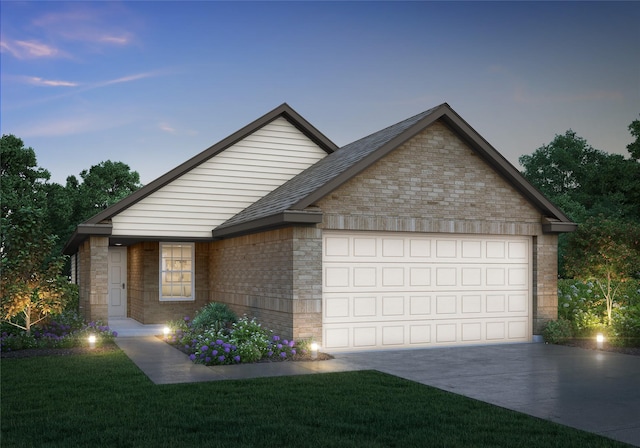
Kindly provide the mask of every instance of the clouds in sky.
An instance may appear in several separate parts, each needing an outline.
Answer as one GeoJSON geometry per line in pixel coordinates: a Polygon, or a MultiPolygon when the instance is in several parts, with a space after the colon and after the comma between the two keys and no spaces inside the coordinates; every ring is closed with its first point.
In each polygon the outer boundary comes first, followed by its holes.
{"type": "Polygon", "coordinates": [[[640,30],[640,3],[622,2],[149,2],[0,2],[1,16],[2,133],[14,133],[36,149],[39,163],[60,179],[107,159],[121,160],[138,170],[146,183],[286,101],[338,145],[344,144],[446,101],[512,163],[571,128],[600,150],[623,152],[630,137],[625,127],[640,114],[640,30]],[[67,164],[54,168],[63,153],[67,164]],[[147,160],[152,147],[154,158],[147,160]]]}

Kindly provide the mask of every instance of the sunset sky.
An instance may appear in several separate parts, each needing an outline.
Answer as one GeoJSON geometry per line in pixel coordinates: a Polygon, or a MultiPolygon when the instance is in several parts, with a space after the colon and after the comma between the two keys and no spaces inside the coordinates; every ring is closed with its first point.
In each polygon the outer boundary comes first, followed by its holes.
{"type": "Polygon", "coordinates": [[[1,24],[1,132],[18,136],[36,151],[38,165],[51,171],[52,181],[64,184],[66,178],[105,160],[126,162],[147,183],[274,108],[284,101],[340,146],[437,105],[446,102],[512,163],[518,167],[518,158],[549,142],[570,128],[599,150],[627,155],[626,146],[632,139],[627,127],[640,113],[640,2],[159,2],[24,2],[3,0],[0,4],[1,24]]]}

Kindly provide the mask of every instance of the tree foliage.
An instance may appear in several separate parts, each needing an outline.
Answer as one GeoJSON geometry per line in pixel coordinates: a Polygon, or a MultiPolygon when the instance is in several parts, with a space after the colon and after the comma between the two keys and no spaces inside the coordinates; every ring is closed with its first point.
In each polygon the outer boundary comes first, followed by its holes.
{"type": "Polygon", "coordinates": [[[521,156],[519,160],[523,168],[523,175],[554,202],[565,206],[564,210],[574,221],[581,222],[591,216],[602,215],[619,218],[640,219],[640,208],[637,203],[640,198],[640,164],[632,159],[626,159],[621,155],[608,153],[595,149],[570,129],[564,135],[557,135],[551,143],[538,149],[531,155],[521,156]]]}
{"type": "Polygon", "coordinates": [[[74,175],[68,178],[65,186],[48,182],[50,175],[48,171],[37,166],[36,155],[34,149],[25,147],[22,140],[12,135],[3,135],[1,141],[0,168],[2,193],[1,200],[2,215],[0,224],[1,232],[0,248],[2,267],[0,286],[2,320],[29,331],[31,327],[51,314],[60,312],[68,299],[68,281],[62,274],[66,258],[61,255],[62,248],[78,224],[140,188],[139,175],[124,163],[106,161],[81,172],[79,181],[74,175]]]}
{"type": "Polygon", "coordinates": [[[2,203],[0,222],[1,229],[0,256],[1,269],[0,278],[1,314],[2,320],[29,331],[32,326],[52,313],[61,311],[64,304],[65,279],[60,274],[65,258],[61,256],[52,256],[51,250],[55,243],[56,237],[51,234],[46,217],[47,204],[46,197],[46,182],[49,178],[49,172],[37,166],[35,153],[32,148],[25,148],[22,140],[12,135],[3,135],[0,144],[2,203]]]}
{"type": "Polygon", "coordinates": [[[628,129],[635,140],[627,146],[628,152],[629,150],[630,155],[633,159],[640,160],[640,120],[636,119],[629,125],[628,129]]]}
{"type": "MultiPolygon", "coordinates": [[[[519,161],[523,167],[523,175],[561,209],[575,222],[581,225],[589,221],[591,227],[598,227],[594,223],[606,219],[626,223],[640,223],[640,161],[617,154],[611,154],[595,149],[570,129],[565,134],[556,136],[552,142],[536,150],[533,154],[522,156],[519,161]]],[[[559,271],[561,276],[566,277],[574,274],[569,265],[573,260],[580,259],[581,251],[586,249],[575,242],[576,235],[587,237],[581,231],[573,236],[559,235],[559,271]],[[569,238],[573,241],[570,245],[569,238]]],[[[593,245],[598,241],[589,241],[593,245]]]]}
{"type": "Polygon", "coordinates": [[[611,325],[613,305],[616,301],[616,296],[622,284],[634,278],[640,279],[640,223],[610,219],[601,216],[590,218],[578,227],[577,231],[569,236],[566,260],[566,269],[569,276],[585,281],[593,281],[600,289],[605,300],[608,324],[611,325]]]}
{"type": "Polygon", "coordinates": [[[139,175],[136,171],[131,171],[129,166],[121,162],[114,162],[107,160],[79,173],[83,182],[79,182],[75,176],[70,176],[67,180],[66,188],[70,197],[75,195],[75,213],[81,220],[85,220],[113,204],[128,196],[141,187],[139,175]]]}
{"type": "Polygon", "coordinates": [[[2,250],[0,283],[2,294],[2,320],[30,332],[31,327],[44,319],[49,315],[60,313],[65,305],[67,279],[60,274],[66,257],[60,255],[51,257],[51,250],[55,243],[56,237],[45,232],[45,215],[42,209],[23,207],[15,211],[7,221],[5,245],[2,250]]]}

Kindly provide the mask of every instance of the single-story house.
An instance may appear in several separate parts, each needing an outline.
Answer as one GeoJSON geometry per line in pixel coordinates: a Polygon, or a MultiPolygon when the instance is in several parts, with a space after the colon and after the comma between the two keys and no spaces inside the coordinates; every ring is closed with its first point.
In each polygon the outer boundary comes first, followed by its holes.
{"type": "Polygon", "coordinates": [[[88,319],[108,320],[129,317],[145,324],[156,324],[190,315],[210,301],[223,302],[240,315],[255,316],[266,327],[290,338],[312,338],[331,351],[531,341],[547,321],[557,317],[557,234],[572,231],[577,226],[535,188],[519,172],[449,106],[445,103],[340,148],[285,103],[78,226],[63,251],[72,258],[72,281],[79,285],[81,313],[88,319]]]}

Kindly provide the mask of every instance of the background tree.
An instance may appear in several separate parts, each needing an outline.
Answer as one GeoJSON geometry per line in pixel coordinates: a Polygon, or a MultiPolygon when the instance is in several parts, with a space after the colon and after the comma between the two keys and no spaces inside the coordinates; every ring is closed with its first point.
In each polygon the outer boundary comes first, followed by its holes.
{"type": "Polygon", "coordinates": [[[61,274],[66,257],[60,255],[51,258],[51,250],[55,243],[56,237],[45,232],[45,214],[43,210],[29,207],[22,207],[15,211],[7,222],[5,244],[2,251],[1,264],[2,273],[0,277],[2,320],[10,324],[30,332],[32,327],[50,315],[60,313],[66,305],[68,279],[61,274]]]}
{"type": "Polygon", "coordinates": [[[121,162],[113,162],[108,160],[92,167],[88,170],[84,170],[80,173],[81,183],[73,176],[68,177],[66,187],[69,196],[75,196],[75,216],[82,222],[111,205],[126,197],[141,187],[139,175],[136,171],[131,171],[129,166],[121,162]]]}
{"type": "MultiPolygon", "coordinates": [[[[533,154],[520,157],[520,162],[523,167],[523,175],[566,213],[577,224],[585,223],[590,217],[598,217],[625,222],[640,223],[640,161],[633,159],[625,159],[622,155],[605,153],[590,146],[588,142],[569,129],[564,135],[557,135],[551,143],[536,150],[533,154]]],[[[569,235],[564,234],[559,237],[559,272],[562,277],[570,276],[566,268],[568,250],[579,250],[575,244],[569,247],[568,242],[569,235]]]]}
{"type": "MultiPolygon", "coordinates": [[[[50,173],[46,170],[37,167],[35,151],[31,148],[24,147],[23,141],[13,135],[3,135],[0,140],[0,201],[1,215],[0,230],[5,229],[7,224],[6,220],[19,208],[27,206],[39,209],[46,208],[46,195],[44,189],[46,182],[50,177],[50,173]]],[[[4,248],[4,231],[1,243],[4,248]]]]}
{"type": "Polygon", "coordinates": [[[630,155],[633,159],[640,160],[640,120],[636,119],[629,125],[628,129],[635,140],[627,146],[628,152],[629,150],[630,155]]]}
{"type": "Polygon", "coordinates": [[[622,284],[632,279],[640,279],[640,224],[631,222],[605,218],[601,216],[590,218],[568,237],[568,245],[565,265],[568,275],[581,280],[594,282],[601,291],[605,301],[607,316],[607,324],[611,326],[613,305],[616,301],[616,296],[622,284]]]}
{"type": "Polygon", "coordinates": [[[51,233],[46,217],[47,209],[46,182],[49,178],[49,172],[37,166],[35,151],[31,148],[25,148],[22,140],[12,135],[3,135],[0,141],[1,208],[2,212],[0,219],[1,236],[0,247],[0,287],[2,320],[29,331],[31,326],[45,318],[48,314],[61,311],[65,298],[64,294],[66,279],[60,275],[64,257],[58,256],[52,257],[51,250],[55,242],[55,237],[51,233]]]}

